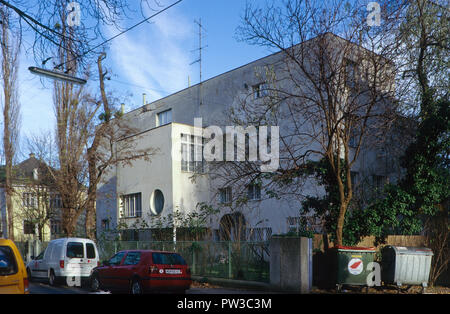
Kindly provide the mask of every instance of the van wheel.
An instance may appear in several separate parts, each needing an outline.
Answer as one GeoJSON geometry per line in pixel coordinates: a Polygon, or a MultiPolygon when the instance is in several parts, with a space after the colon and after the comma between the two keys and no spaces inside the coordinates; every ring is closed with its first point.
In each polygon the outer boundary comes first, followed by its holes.
{"type": "Polygon", "coordinates": [[[55,286],[56,284],[56,277],[53,270],[50,270],[49,279],[48,277],[49,283],[50,286],[55,286]]]}
{"type": "Polygon", "coordinates": [[[141,284],[137,278],[134,278],[131,285],[131,294],[141,294],[143,293],[141,284]]]}

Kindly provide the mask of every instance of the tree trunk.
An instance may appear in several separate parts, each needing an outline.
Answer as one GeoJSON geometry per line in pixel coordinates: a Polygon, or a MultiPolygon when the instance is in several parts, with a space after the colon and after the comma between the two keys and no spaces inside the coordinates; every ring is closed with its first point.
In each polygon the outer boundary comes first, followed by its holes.
{"type": "Polygon", "coordinates": [[[345,216],[347,209],[348,205],[343,202],[340,206],[339,214],[337,222],[336,235],[336,242],[335,244],[340,246],[343,245],[343,229],[345,220],[345,216]]]}
{"type": "Polygon", "coordinates": [[[89,177],[88,199],[86,209],[86,215],[85,226],[86,234],[89,239],[96,239],[96,231],[95,233],[96,225],[96,208],[97,180],[97,172],[95,158],[95,152],[98,146],[97,141],[98,143],[97,136],[93,142],[93,147],[89,148],[87,153],[88,157],[89,177]]]}
{"type": "Polygon", "coordinates": [[[106,74],[103,72],[102,61],[107,55],[103,52],[98,58],[97,64],[98,66],[99,80],[100,88],[105,116],[105,121],[96,131],[93,142],[87,153],[88,157],[89,179],[88,198],[86,212],[86,217],[85,226],[87,237],[94,240],[96,237],[95,231],[96,225],[96,207],[97,185],[102,171],[99,172],[97,168],[97,155],[96,155],[100,145],[100,139],[103,135],[109,123],[111,113],[110,112],[109,105],[104,86],[104,78],[106,74]]]}

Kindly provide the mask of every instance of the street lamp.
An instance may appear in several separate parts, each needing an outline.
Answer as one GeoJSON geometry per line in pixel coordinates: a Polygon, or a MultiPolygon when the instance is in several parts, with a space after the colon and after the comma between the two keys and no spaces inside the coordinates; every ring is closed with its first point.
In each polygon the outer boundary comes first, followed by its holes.
{"type": "Polygon", "coordinates": [[[83,79],[79,78],[63,73],[55,71],[40,68],[36,67],[28,67],[29,71],[35,74],[43,76],[54,79],[61,80],[66,82],[70,82],[75,84],[84,85],[87,81],[83,79]]]}

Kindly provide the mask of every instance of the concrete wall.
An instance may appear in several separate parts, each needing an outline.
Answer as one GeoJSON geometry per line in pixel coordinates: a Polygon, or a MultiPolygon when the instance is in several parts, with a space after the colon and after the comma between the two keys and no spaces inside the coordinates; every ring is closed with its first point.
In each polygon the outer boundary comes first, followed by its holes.
{"type": "Polygon", "coordinates": [[[312,240],[304,237],[297,238],[273,237],[270,241],[269,245],[270,257],[270,283],[275,289],[280,290],[304,293],[309,293],[312,285],[312,240]]]}

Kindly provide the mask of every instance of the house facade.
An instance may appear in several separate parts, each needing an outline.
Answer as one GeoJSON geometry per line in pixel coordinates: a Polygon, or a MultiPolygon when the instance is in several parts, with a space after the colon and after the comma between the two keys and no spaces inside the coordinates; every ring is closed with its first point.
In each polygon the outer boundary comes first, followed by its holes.
{"type": "MultiPolygon", "coordinates": [[[[13,167],[13,184],[12,203],[14,234],[14,241],[23,242],[31,240],[49,241],[61,233],[60,210],[62,206],[61,198],[54,186],[51,179],[48,174],[47,166],[42,162],[37,159],[32,152],[27,159],[13,167]]],[[[4,185],[4,177],[2,176],[2,184],[0,192],[1,234],[5,237],[11,237],[8,233],[8,212],[6,206],[6,193],[4,185]]]]}
{"type": "MultiPolygon", "coordinates": [[[[211,236],[218,240],[238,237],[252,241],[267,240],[273,234],[279,234],[297,230],[300,220],[299,212],[301,200],[296,196],[288,196],[280,198],[268,197],[264,185],[249,181],[246,185],[233,186],[224,177],[212,176],[210,164],[205,159],[203,150],[206,146],[204,137],[207,127],[216,126],[222,129],[225,135],[227,126],[231,127],[230,110],[241,102],[256,103],[264,100],[270,75],[277,72],[284,64],[283,53],[279,52],[217,76],[126,113],[121,117],[136,129],[136,134],[125,139],[134,141],[137,149],[157,149],[150,161],[134,160],[131,165],[111,167],[99,186],[97,200],[97,234],[121,229],[129,232],[122,238],[131,240],[152,239],[150,229],[163,226],[173,229],[173,238],[176,239],[176,229],[184,225],[174,217],[180,214],[186,216],[199,210],[200,203],[218,209],[203,221],[213,232],[211,236]],[[245,202],[241,202],[235,195],[245,195],[245,202]],[[227,236],[223,231],[224,227],[228,232],[227,236]]],[[[368,190],[373,190],[374,185],[381,189],[384,183],[395,178],[397,171],[386,153],[372,148],[361,151],[360,157],[352,170],[355,186],[365,183],[368,190]]],[[[308,180],[302,187],[302,195],[319,195],[324,193],[323,187],[313,180],[308,180]]],[[[278,133],[288,132],[289,126],[280,122],[278,133]]],[[[115,149],[120,150],[121,144],[118,140],[115,149]]],[[[311,144],[308,148],[321,149],[311,144]]],[[[305,124],[305,128],[312,127],[305,124]]],[[[243,141],[249,145],[248,140],[243,141]]]]}

